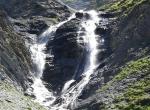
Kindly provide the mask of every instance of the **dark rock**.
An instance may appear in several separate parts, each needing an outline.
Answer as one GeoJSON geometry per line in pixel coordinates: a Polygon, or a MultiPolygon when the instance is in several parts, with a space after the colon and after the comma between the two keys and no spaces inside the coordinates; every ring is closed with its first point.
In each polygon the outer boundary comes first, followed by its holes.
{"type": "Polygon", "coordinates": [[[11,100],[7,99],[4,100],[8,102],[10,103],[13,103],[11,100]]]}
{"type": "Polygon", "coordinates": [[[27,24],[29,24],[29,28],[28,33],[33,34],[40,34],[40,33],[44,31],[42,30],[44,30],[49,27],[48,26],[45,22],[46,21],[36,20],[32,21],[34,20],[31,21],[27,24]]]}
{"type": "Polygon", "coordinates": [[[32,77],[28,77],[28,81],[32,84],[33,84],[33,78],[32,77]]]}
{"type": "Polygon", "coordinates": [[[91,18],[89,14],[87,13],[84,14],[84,15],[86,19],[90,19],[91,18]]]}
{"type": "Polygon", "coordinates": [[[101,13],[100,12],[99,17],[106,18],[112,18],[116,16],[114,13],[106,12],[105,13],[101,13]]]}
{"type": "Polygon", "coordinates": [[[79,44],[77,41],[77,35],[78,29],[80,22],[78,19],[72,19],[72,20],[59,27],[56,31],[55,36],[53,40],[48,42],[47,47],[48,51],[46,52],[51,51],[54,56],[50,61],[48,57],[47,60],[47,62],[45,66],[45,69],[43,75],[43,80],[51,84],[53,90],[59,92],[62,88],[66,81],[70,80],[76,73],[76,72],[79,68],[77,67],[81,64],[80,63],[84,57],[84,48],[83,44],[79,44]]]}
{"type": "Polygon", "coordinates": [[[65,19],[70,16],[70,12],[68,8],[59,2],[55,0],[25,0],[27,1],[19,0],[13,0],[15,1],[9,0],[1,0],[0,3],[0,55],[0,65],[5,68],[4,70],[8,77],[20,86],[22,86],[25,91],[33,82],[34,81],[28,77],[33,77],[29,71],[35,71],[31,68],[33,67],[30,54],[29,49],[26,48],[25,42],[26,40],[26,44],[30,43],[37,38],[31,38],[31,34],[34,34],[34,36],[35,37],[43,32],[49,26],[59,21],[60,20],[61,21],[65,19]]]}
{"type": "Polygon", "coordinates": [[[100,26],[98,26],[95,31],[95,33],[99,35],[103,35],[107,34],[108,31],[109,30],[100,26]]]}
{"type": "Polygon", "coordinates": [[[30,36],[28,35],[33,34],[38,35],[42,33],[47,27],[59,21],[65,20],[66,18],[70,16],[70,12],[68,8],[69,7],[64,6],[59,2],[55,0],[43,0],[45,1],[37,0],[26,0],[25,2],[22,0],[17,0],[13,1],[7,0],[2,0],[1,2],[0,0],[0,4],[9,16],[11,23],[14,25],[15,31],[24,37],[30,42],[30,36]]]}
{"type": "Polygon", "coordinates": [[[82,18],[86,19],[90,19],[90,15],[88,13],[76,12],[75,16],[76,14],[76,18],[82,19],[82,18]]]}
{"type": "Polygon", "coordinates": [[[82,12],[78,12],[74,15],[76,15],[76,18],[81,18],[79,19],[83,18],[83,14],[84,15],[82,12]]]}
{"type": "Polygon", "coordinates": [[[57,104],[61,104],[63,101],[63,99],[59,97],[58,97],[53,104],[56,105],[57,104]]]}
{"type": "Polygon", "coordinates": [[[24,94],[25,96],[29,96],[33,98],[35,98],[37,97],[33,94],[26,92],[24,94]]]}
{"type": "Polygon", "coordinates": [[[0,72],[0,82],[2,80],[3,82],[6,78],[6,76],[3,76],[1,70],[0,72]]]}
{"type": "MultiPolygon", "coordinates": [[[[97,69],[98,72],[96,72],[93,74],[91,79],[88,84],[84,89],[81,96],[80,97],[80,101],[76,103],[75,107],[73,108],[76,110],[82,110],[80,109],[90,110],[91,107],[95,107],[99,104],[99,109],[110,109],[114,103],[116,98],[123,95],[121,94],[128,90],[128,86],[135,84],[140,81],[143,80],[142,74],[140,71],[137,75],[127,76],[129,77],[119,81],[116,81],[112,86],[112,84],[108,82],[110,81],[119,73],[121,68],[126,65],[129,61],[133,61],[140,58],[144,57],[150,54],[150,38],[149,34],[150,30],[150,20],[149,22],[150,16],[150,8],[149,1],[147,0],[138,5],[134,7],[128,12],[126,16],[121,16],[124,14],[122,13],[114,17],[120,17],[112,20],[111,24],[109,24],[110,29],[110,33],[108,34],[107,35],[107,31],[100,28],[98,32],[97,32],[99,35],[103,33],[104,34],[109,36],[104,36],[102,37],[106,37],[105,42],[107,42],[108,47],[106,51],[107,54],[103,53],[105,57],[100,58],[100,63],[98,68],[97,69]],[[107,90],[103,90],[103,86],[107,87],[104,85],[109,85],[108,89],[107,90]],[[101,80],[98,79],[101,78],[101,80]],[[110,52],[108,51],[111,50],[110,52]],[[92,103],[94,102],[95,104],[92,103]]],[[[105,18],[109,18],[113,17],[114,13],[108,13],[101,16],[101,17],[105,18]]],[[[149,100],[146,99],[138,103],[142,103],[146,105],[149,100]]],[[[101,53],[100,55],[97,57],[101,57],[101,53]]],[[[117,108],[112,108],[115,109],[119,109],[117,108]]],[[[120,4],[121,6],[121,1],[120,4]]],[[[149,76],[144,76],[147,77],[149,76]]]]}
{"type": "Polygon", "coordinates": [[[18,86],[22,86],[22,87],[24,90],[29,86],[29,82],[27,78],[32,76],[29,71],[31,68],[31,59],[30,54],[28,50],[25,45],[24,40],[23,38],[14,32],[13,28],[8,19],[8,15],[2,11],[0,9],[0,28],[1,26],[0,35],[0,48],[3,48],[1,49],[0,50],[0,63],[1,67],[0,67],[3,71],[5,77],[6,75],[7,79],[10,79],[15,82],[14,83],[18,84],[18,86]]]}
{"type": "Polygon", "coordinates": [[[63,2],[74,9],[78,10],[82,10],[89,9],[87,10],[94,8],[95,4],[94,6],[94,2],[96,4],[95,2],[97,1],[85,0],[74,0],[76,1],[72,0],[74,1],[69,1],[69,2],[66,0],[62,0],[62,2],[63,2]]]}

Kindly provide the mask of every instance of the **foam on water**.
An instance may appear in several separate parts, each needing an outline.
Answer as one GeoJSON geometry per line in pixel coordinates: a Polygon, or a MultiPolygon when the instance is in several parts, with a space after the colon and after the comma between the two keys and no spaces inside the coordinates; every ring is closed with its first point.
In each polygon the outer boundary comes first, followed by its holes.
{"type": "Polygon", "coordinates": [[[30,48],[30,49],[32,53],[31,56],[32,54],[32,59],[36,67],[35,74],[34,82],[32,86],[31,86],[33,89],[33,93],[36,97],[36,98],[35,102],[36,101],[45,106],[48,106],[53,103],[56,99],[56,98],[53,94],[52,92],[48,91],[46,87],[44,85],[41,79],[43,72],[45,64],[46,60],[45,62],[46,55],[44,51],[46,47],[46,45],[48,41],[51,36],[52,33],[56,31],[56,29],[73,18],[76,16],[74,14],[65,21],[59,23],[59,24],[52,26],[45,31],[40,37],[39,35],[39,40],[36,42],[35,40],[35,44],[33,44],[30,48]]]}
{"type": "Polygon", "coordinates": [[[31,46],[32,58],[37,68],[36,74],[37,74],[35,78],[34,83],[32,86],[33,90],[33,93],[36,97],[36,101],[40,102],[42,105],[47,106],[52,110],[68,110],[68,106],[75,104],[76,99],[77,99],[86,85],[87,85],[91,78],[91,76],[94,72],[97,66],[96,63],[96,56],[98,52],[97,47],[98,43],[96,39],[97,35],[95,34],[95,30],[99,22],[100,18],[99,19],[98,14],[96,11],[92,10],[93,11],[88,11],[86,12],[82,11],[83,13],[87,13],[90,15],[90,19],[83,19],[81,25],[85,30],[85,35],[83,36],[77,36],[83,38],[83,42],[88,45],[87,46],[86,48],[88,52],[87,53],[89,54],[88,61],[85,66],[85,69],[82,75],[82,79],[77,83],[71,86],[72,83],[76,82],[75,79],[71,79],[65,83],[64,87],[63,87],[61,95],[60,94],[61,101],[60,103],[54,104],[54,103],[57,99],[52,92],[48,91],[46,87],[44,85],[41,79],[43,73],[45,62],[46,54],[44,53],[45,47],[51,33],[55,32],[58,27],[59,27],[73,18],[75,18],[75,15],[71,16],[68,20],[62,22],[54,26],[52,26],[47,30],[40,36],[40,40],[33,45],[31,46]]]}

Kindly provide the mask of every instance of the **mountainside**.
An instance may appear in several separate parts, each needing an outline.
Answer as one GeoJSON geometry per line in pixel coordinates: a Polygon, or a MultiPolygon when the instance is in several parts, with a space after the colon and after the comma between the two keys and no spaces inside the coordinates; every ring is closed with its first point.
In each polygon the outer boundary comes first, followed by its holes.
{"type": "Polygon", "coordinates": [[[115,1],[118,1],[116,0],[60,0],[69,6],[77,10],[87,10],[96,9],[96,8],[105,4],[111,3],[115,1]]]}
{"type": "Polygon", "coordinates": [[[88,9],[93,8],[94,4],[94,2],[93,4],[94,0],[90,1],[92,0],[62,0],[63,2],[73,8],[78,10],[83,9],[88,9]]]}
{"type": "Polygon", "coordinates": [[[149,32],[150,32],[149,28],[150,22],[149,23],[150,13],[150,2],[147,0],[125,0],[101,7],[100,10],[104,10],[109,14],[104,17],[115,17],[110,26],[110,32],[108,36],[110,48],[111,48],[111,53],[108,57],[104,58],[101,65],[99,66],[97,74],[92,78],[85,90],[85,93],[82,94],[88,94],[85,96],[81,96],[84,100],[80,101],[78,106],[79,110],[82,108],[89,110],[97,109],[104,110],[142,110],[146,110],[150,109],[149,107],[150,103],[149,96],[149,86],[150,88],[149,79],[149,57],[150,47],[149,49],[150,41],[149,32]]]}
{"type": "MultiPolygon", "coordinates": [[[[24,92],[30,87],[33,82],[33,78],[35,69],[31,58],[31,53],[29,49],[30,45],[31,44],[32,44],[34,39],[40,34],[49,26],[61,20],[63,20],[67,18],[64,16],[69,16],[70,12],[67,7],[60,4],[59,2],[55,1],[50,1],[42,0],[44,1],[32,0],[23,1],[21,0],[1,0],[0,3],[0,58],[0,89],[1,87],[0,94],[0,110],[44,110],[44,108],[38,105],[34,105],[35,103],[31,101],[32,99],[24,96],[24,92]],[[20,103],[17,103],[19,99],[20,103]]],[[[25,95],[27,95],[26,92],[25,95]]]]}
{"type": "Polygon", "coordinates": [[[63,110],[142,110],[150,110],[150,0],[68,0],[64,0],[60,1],[54,0],[1,0],[0,3],[0,110],[63,110]],[[34,92],[35,89],[41,99],[47,106],[41,106],[41,104],[34,102],[38,97],[34,92]],[[76,12],[71,8],[80,9],[85,9],[89,10],[94,9],[98,12],[92,11],[84,11],[76,12]],[[42,85],[36,85],[35,79],[40,73],[41,75],[37,81],[41,81],[42,85]],[[30,49],[35,46],[34,51],[37,51],[36,59],[34,59],[33,50],[30,49]],[[85,71],[93,73],[88,77],[85,71]],[[92,44],[90,36],[95,38],[92,44]],[[47,91],[49,96],[41,94],[47,91]],[[73,18],[67,18],[74,13],[73,18]],[[94,43],[98,43],[94,48],[92,47],[94,43]],[[96,22],[98,16],[99,23],[96,22]],[[44,42],[45,47],[42,47],[44,42]],[[70,9],[67,5],[71,7],[70,9]]]}

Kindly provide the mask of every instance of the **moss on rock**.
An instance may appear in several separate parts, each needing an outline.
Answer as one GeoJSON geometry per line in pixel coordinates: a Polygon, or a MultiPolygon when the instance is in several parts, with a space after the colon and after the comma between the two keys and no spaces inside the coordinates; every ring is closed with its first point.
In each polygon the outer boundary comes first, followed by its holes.
{"type": "MultiPolygon", "coordinates": [[[[133,78],[131,77],[134,77],[135,82],[128,84],[128,86],[127,87],[120,91],[116,91],[121,93],[115,96],[118,96],[113,98],[114,101],[108,106],[104,104],[102,109],[100,110],[108,110],[108,107],[111,107],[111,110],[150,110],[150,56],[148,56],[134,61],[132,61],[126,64],[126,66],[122,67],[122,68],[118,74],[109,82],[98,91],[103,93],[106,91],[110,91],[110,88],[114,86],[114,85],[120,84],[118,83],[124,80],[128,80],[133,78]]],[[[126,82],[125,85],[127,85],[126,82]]],[[[118,86],[119,89],[119,85],[118,86]]],[[[122,86],[124,86],[123,84],[122,86]]]]}
{"type": "Polygon", "coordinates": [[[111,3],[103,6],[98,9],[101,10],[106,10],[104,11],[119,13],[123,15],[128,15],[128,13],[132,11],[133,8],[143,3],[147,3],[145,2],[150,3],[150,1],[148,0],[119,0],[114,3],[111,3]]]}
{"type": "Polygon", "coordinates": [[[30,97],[24,96],[24,94],[20,91],[16,89],[14,85],[12,85],[10,81],[6,80],[4,81],[0,81],[0,110],[46,110],[46,109],[42,107],[42,106],[37,103],[33,102],[31,98],[30,97]]]}

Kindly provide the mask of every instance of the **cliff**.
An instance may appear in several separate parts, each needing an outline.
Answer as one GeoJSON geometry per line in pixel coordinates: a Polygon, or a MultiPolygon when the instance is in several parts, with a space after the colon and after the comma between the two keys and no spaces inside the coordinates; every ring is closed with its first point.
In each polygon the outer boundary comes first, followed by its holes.
{"type": "Polygon", "coordinates": [[[144,110],[148,110],[150,106],[149,91],[149,81],[150,76],[149,67],[150,37],[149,35],[150,30],[149,29],[150,23],[149,18],[150,20],[150,4],[149,0],[122,0],[99,8],[99,10],[105,11],[108,14],[100,16],[111,18],[110,26],[107,37],[109,42],[108,44],[111,50],[111,54],[103,59],[102,62],[94,76],[91,80],[81,96],[81,101],[79,101],[77,109],[82,110],[80,109],[89,110],[144,110]]]}
{"type": "Polygon", "coordinates": [[[70,12],[68,8],[60,3],[56,1],[50,1],[43,0],[45,1],[37,0],[25,0],[27,1],[21,0],[1,0],[0,3],[0,110],[45,110],[45,108],[36,103],[34,103],[30,97],[23,95],[27,95],[25,92],[28,87],[30,87],[33,82],[34,70],[34,66],[32,62],[31,55],[29,48],[33,41],[40,34],[49,26],[56,23],[57,22],[66,19],[66,17],[70,15],[70,12]],[[35,36],[34,38],[31,36],[35,36]]]}
{"type": "MultiPolygon", "coordinates": [[[[75,110],[150,110],[150,27],[150,0],[109,0],[105,1],[105,5],[101,6],[104,2],[102,2],[97,1],[98,5],[97,11],[100,11],[99,16],[104,21],[99,23],[95,31],[98,37],[97,40],[100,41],[101,37],[104,39],[104,44],[98,43],[99,51],[100,51],[97,57],[97,61],[98,65],[89,82],[83,90],[76,102],[70,109],[75,110]],[[106,4],[106,3],[111,2],[110,4],[106,4]]],[[[31,58],[30,46],[35,43],[35,39],[39,38],[40,34],[50,26],[62,21],[69,17],[71,13],[69,8],[56,0],[1,0],[0,3],[0,74],[0,110],[44,110],[45,108],[32,101],[31,97],[26,96],[26,89],[32,85],[34,73],[36,69],[31,58]]],[[[76,18],[73,19],[65,23],[58,28],[52,37],[54,37],[53,39],[49,38],[49,40],[44,51],[47,54],[45,68],[43,72],[42,80],[46,82],[47,88],[53,92],[58,98],[55,103],[61,103],[59,96],[64,85],[64,84],[74,76],[77,84],[81,80],[83,76],[80,76],[84,70],[85,61],[87,60],[85,44],[77,42],[78,32],[83,17],[85,21],[91,18],[87,13],[76,13],[76,18]],[[53,53],[53,57],[50,56],[51,52],[53,53]]],[[[75,4],[75,7],[80,4],[78,8],[89,6],[82,1],[75,4]]],[[[81,36],[85,34],[85,30],[81,28],[81,36]]],[[[70,1],[71,6],[74,2],[70,1]]],[[[90,1],[86,1],[86,3],[91,3],[90,1]]],[[[83,42],[83,38],[79,40],[83,42]]],[[[33,99],[36,96],[32,95],[33,99]]]]}

